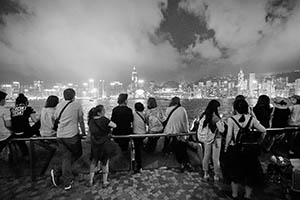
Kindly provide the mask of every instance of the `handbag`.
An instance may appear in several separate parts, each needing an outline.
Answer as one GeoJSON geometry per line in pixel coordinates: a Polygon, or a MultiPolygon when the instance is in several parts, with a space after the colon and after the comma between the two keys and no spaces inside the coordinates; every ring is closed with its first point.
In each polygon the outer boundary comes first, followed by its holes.
{"type": "Polygon", "coordinates": [[[216,135],[214,131],[214,134],[210,129],[208,125],[208,123],[204,128],[203,125],[205,120],[205,116],[203,116],[199,122],[199,127],[197,133],[197,137],[198,141],[202,142],[203,143],[210,144],[214,142],[215,136],[216,135]]]}
{"type": "Polygon", "coordinates": [[[66,108],[72,101],[69,101],[63,108],[60,113],[57,119],[55,119],[53,126],[52,130],[53,129],[55,131],[57,131],[58,127],[58,124],[61,122],[59,122],[63,112],[66,108]]]}

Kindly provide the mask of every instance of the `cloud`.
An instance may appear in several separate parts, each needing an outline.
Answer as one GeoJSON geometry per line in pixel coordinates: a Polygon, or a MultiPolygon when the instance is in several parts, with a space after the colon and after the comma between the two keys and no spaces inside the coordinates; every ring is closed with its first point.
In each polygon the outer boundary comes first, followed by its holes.
{"type": "Polygon", "coordinates": [[[162,66],[169,70],[175,70],[180,64],[178,51],[166,40],[162,40],[155,34],[163,19],[162,11],[167,4],[167,0],[125,0],[121,2],[116,0],[104,1],[90,0],[86,1],[76,0],[29,0],[21,2],[27,10],[28,14],[8,15],[3,18],[5,24],[0,31],[0,59],[3,66],[12,66],[16,72],[29,73],[33,70],[42,77],[51,77],[47,74],[55,74],[50,78],[71,79],[84,79],[90,77],[105,79],[111,79],[124,78],[124,72],[129,73],[133,66],[137,67],[139,71],[148,70],[156,71],[162,66]]]}
{"type": "Polygon", "coordinates": [[[200,42],[199,37],[198,37],[195,43],[190,45],[185,51],[187,58],[194,59],[195,59],[198,57],[199,60],[199,56],[204,59],[209,59],[211,60],[220,58],[222,54],[220,50],[214,43],[212,39],[208,39],[200,42]]]}
{"type": "Polygon", "coordinates": [[[247,0],[243,1],[237,0],[182,0],[179,7],[193,14],[201,19],[205,18],[207,24],[207,28],[214,30],[215,47],[219,47],[225,56],[220,57],[220,61],[234,66],[242,66],[252,71],[274,70],[285,67],[291,63],[294,63],[294,69],[300,57],[300,38],[296,36],[300,34],[300,16],[299,1],[295,0],[247,0]]]}

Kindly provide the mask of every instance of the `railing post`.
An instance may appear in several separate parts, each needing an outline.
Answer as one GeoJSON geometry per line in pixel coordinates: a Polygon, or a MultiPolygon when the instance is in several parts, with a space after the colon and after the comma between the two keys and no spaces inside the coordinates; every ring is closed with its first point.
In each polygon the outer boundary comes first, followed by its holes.
{"type": "Polygon", "coordinates": [[[34,142],[33,140],[29,140],[29,159],[31,179],[31,181],[34,181],[35,180],[34,167],[34,158],[35,154],[34,156],[35,153],[34,142]]]}

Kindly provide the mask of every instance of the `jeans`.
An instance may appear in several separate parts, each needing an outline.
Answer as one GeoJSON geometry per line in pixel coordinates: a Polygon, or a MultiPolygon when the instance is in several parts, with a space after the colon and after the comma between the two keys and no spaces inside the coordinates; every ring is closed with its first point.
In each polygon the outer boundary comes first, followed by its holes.
{"type": "Polygon", "coordinates": [[[214,142],[210,144],[204,143],[204,155],[202,163],[203,169],[206,172],[210,171],[209,170],[209,163],[212,157],[215,176],[219,176],[221,174],[220,167],[220,161],[219,161],[221,146],[221,138],[216,138],[214,142]]]}
{"type": "Polygon", "coordinates": [[[72,166],[75,161],[82,155],[82,149],[81,140],[79,134],[75,136],[70,138],[59,138],[57,139],[59,151],[61,154],[61,160],[62,162],[60,168],[59,166],[55,166],[55,174],[58,176],[62,176],[64,184],[66,185],[70,184],[73,178],[72,171],[72,166]]]}

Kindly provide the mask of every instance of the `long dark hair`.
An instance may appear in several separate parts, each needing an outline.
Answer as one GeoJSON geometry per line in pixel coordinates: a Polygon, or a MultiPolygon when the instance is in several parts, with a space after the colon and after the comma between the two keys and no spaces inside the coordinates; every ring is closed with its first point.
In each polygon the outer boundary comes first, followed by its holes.
{"type": "Polygon", "coordinates": [[[215,130],[216,126],[216,125],[212,123],[213,114],[215,114],[220,118],[218,111],[218,107],[220,107],[220,102],[216,100],[211,100],[208,104],[204,112],[201,116],[201,118],[205,116],[205,120],[203,124],[203,127],[207,126],[208,123],[209,128],[213,131],[215,130]]]}
{"type": "Polygon", "coordinates": [[[180,99],[179,97],[173,97],[171,100],[170,105],[169,103],[169,107],[174,106],[181,106],[180,99]]]}
{"type": "Polygon", "coordinates": [[[249,106],[246,100],[240,99],[241,100],[234,101],[234,105],[233,106],[235,111],[240,114],[242,115],[240,119],[239,118],[239,122],[241,122],[241,123],[245,121],[245,117],[244,115],[249,113],[249,106]]]}
{"type": "Polygon", "coordinates": [[[157,103],[155,98],[151,97],[149,97],[147,103],[147,107],[148,109],[152,109],[157,107],[157,103]]]}
{"type": "Polygon", "coordinates": [[[97,114],[102,112],[104,108],[104,106],[100,104],[101,105],[97,105],[96,107],[91,108],[89,112],[88,113],[88,125],[92,119],[96,116],[97,116],[97,114]]]}
{"type": "Polygon", "coordinates": [[[257,103],[253,109],[254,113],[256,116],[258,120],[264,127],[269,128],[270,124],[269,123],[271,116],[272,108],[271,110],[270,103],[270,98],[266,95],[262,95],[260,96],[259,97],[257,103]]]}

